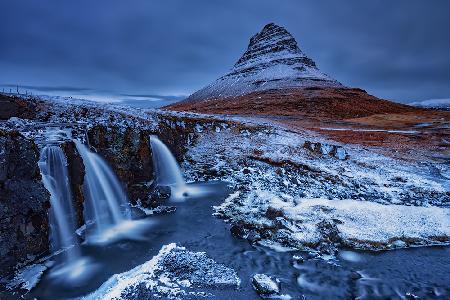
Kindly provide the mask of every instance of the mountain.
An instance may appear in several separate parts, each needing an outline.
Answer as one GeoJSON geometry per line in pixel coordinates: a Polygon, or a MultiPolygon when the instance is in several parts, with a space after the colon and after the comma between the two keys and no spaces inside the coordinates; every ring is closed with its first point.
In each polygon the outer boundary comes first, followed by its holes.
{"type": "Polygon", "coordinates": [[[315,62],[300,49],[294,37],[283,27],[271,23],[264,26],[262,30],[251,38],[247,49],[228,73],[202,89],[194,93],[184,100],[166,107],[173,110],[211,113],[253,115],[298,116],[304,117],[340,119],[346,118],[363,117],[379,113],[411,111],[412,107],[380,99],[370,95],[360,89],[347,87],[336,80],[320,71],[315,62]]]}
{"type": "Polygon", "coordinates": [[[415,102],[409,104],[415,106],[419,107],[428,108],[447,110],[450,110],[450,99],[430,99],[428,100],[419,101],[415,102]]]}
{"type": "Polygon", "coordinates": [[[229,73],[221,77],[206,87],[196,92],[189,97],[186,101],[194,101],[244,95],[245,94],[273,89],[299,87],[324,86],[341,87],[341,84],[318,69],[314,61],[308,57],[300,50],[294,37],[283,27],[271,23],[263,27],[262,31],[254,35],[250,40],[249,46],[245,52],[233,67],[229,73]]]}

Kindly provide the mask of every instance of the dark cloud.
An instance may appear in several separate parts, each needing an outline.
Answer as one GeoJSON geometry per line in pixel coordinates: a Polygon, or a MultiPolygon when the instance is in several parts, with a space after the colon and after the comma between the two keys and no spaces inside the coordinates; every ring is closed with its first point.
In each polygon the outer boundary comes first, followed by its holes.
{"type": "Polygon", "coordinates": [[[298,1],[238,0],[220,1],[216,0],[192,1],[178,0],[156,1],[87,0],[73,1],[41,0],[1,0],[0,7],[0,83],[40,87],[42,92],[48,90],[84,93],[106,92],[110,94],[151,95],[185,95],[205,85],[228,70],[245,50],[249,38],[267,23],[273,21],[286,27],[297,39],[301,48],[314,59],[322,70],[347,85],[361,87],[378,96],[405,101],[433,98],[448,98],[450,94],[450,57],[448,53],[450,42],[448,35],[450,2],[446,0],[424,1],[419,0],[333,1],[318,0],[298,1]]]}

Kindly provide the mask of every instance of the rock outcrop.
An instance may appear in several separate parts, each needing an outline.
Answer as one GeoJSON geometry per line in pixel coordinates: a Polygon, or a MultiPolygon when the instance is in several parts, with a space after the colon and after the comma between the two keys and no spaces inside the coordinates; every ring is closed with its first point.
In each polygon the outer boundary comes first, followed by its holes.
{"type": "Polygon", "coordinates": [[[30,260],[47,252],[49,248],[48,237],[48,209],[50,208],[49,195],[42,183],[38,166],[39,152],[33,141],[27,139],[17,132],[0,130],[0,276],[8,275],[16,264],[30,260]]]}
{"type": "Polygon", "coordinates": [[[35,103],[30,102],[18,97],[11,97],[0,94],[0,120],[6,120],[12,117],[19,117],[25,119],[31,119],[35,117],[37,108],[35,103]]]}

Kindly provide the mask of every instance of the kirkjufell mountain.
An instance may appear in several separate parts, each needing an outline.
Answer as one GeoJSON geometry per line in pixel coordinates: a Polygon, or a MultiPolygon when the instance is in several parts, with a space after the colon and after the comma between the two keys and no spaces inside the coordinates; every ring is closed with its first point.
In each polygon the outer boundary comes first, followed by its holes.
{"type": "Polygon", "coordinates": [[[315,62],[300,49],[296,40],[285,28],[270,22],[259,32],[251,38],[247,49],[228,73],[191,95],[187,99],[169,106],[166,108],[182,111],[193,111],[203,113],[256,114],[262,115],[309,116],[316,118],[327,118],[338,119],[367,116],[378,113],[409,111],[411,107],[377,98],[368,94],[363,89],[347,87],[332,77],[320,71],[315,62]]]}
{"type": "Polygon", "coordinates": [[[342,87],[340,83],[320,71],[313,60],[308,57],[302,52],[293,36],[284,28],[273,23],[265,25],[262,30],[251,38],[247,49],[233,67],[229,73],[221,77],[206,87],[192,94],[187,100],[193,101],[237,96],[241,96],[253,92],[275,89],[301,87],[342,87]]]}

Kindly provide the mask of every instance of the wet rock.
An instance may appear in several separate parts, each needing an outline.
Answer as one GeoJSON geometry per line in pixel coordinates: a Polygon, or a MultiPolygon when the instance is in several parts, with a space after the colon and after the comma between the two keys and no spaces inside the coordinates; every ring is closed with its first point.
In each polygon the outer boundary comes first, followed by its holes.
{"type": "Polygon", "coordinates": [[[177,208],[174,206],[167,206],[161,205],[152,210],[153,214],[161,215],[162,214],[169,214],[175,212],[177,208]]]}
{"type": "Polygon", "coordinates": [[[149,195],[147,201],[146,206],[151,207],[157,207],[164,204],[165,201],[170,198],[171,194],[171,187],[169,186],[165,186],[157,185],[159,186],[154,186],[152,187],[152,191],[149,195]]]}
{"type": "Polygon", "coordinates": [[[230,227],[230,231],[233,236],[237,237],[241,237],[245,236],[247,230],[246,230],[244,226],[245,224],[242,222],[237,222],[230,227]]]}
{"type": "Polygon", "coordinates": [[[76,217],[77,215],[78,226],[82,226],[84,223],[83,211],[84,209],[84,198],[83,187],[85,172],[83,161],[81,157],[78,153],[75,146],[74,142],[70,141],[71,142],[64,142],[61,146],[66,156],[67,160],[67,165],[70,185],[74,202],[76,217]]]}
{"type": "Polygon", "coordinates": [[[412,293],[409,292],[405,294],[406,299],[409,300],[419,300],[420,298],[420,297],[412,293]]]}
{"type": "Polygon", "coordinates": [[[356,271],[352,271],[350,274],[350,278],[353,280],[357,280],[362,278],[362,275],[358,272],[356,271]]]}
{"type": "Polygon", "coordinates": [[[261,237],[259,233],[255,230],[251,230],[248,234],[247,236],[247,240],[251,243],[255,243],[260,240],[261,240],[261,237]]]}
{"type": "Polygon", "coordinates": [[[271,279],[272,278],[267,275],[263,274],[255,274],[252,279],[252,283],[254,288],[258,294],[266,296],[269,295],[279,294],[280,290],[279,284],[275,281],[271,279]]]}
{"type": "Polygon", "coordinates": [[[294,262],[298,264],[300,264],[304,262],[305,260],[302,256],[298,255],[294,255],[293,258],[294,262]]]}
{"type": "Polygon", "coordinates": [[[48,210],[50,206],[50,195],[42,184],[38,166],[39,152],[33,141],[27,139],[18,133],[0,130],[0,256],[0,276],[8,274],[16,264],[44,254],[49,250],[48,235],[48,210]]]}
{"type": "Polygon", "coordinates": [[[144,200],[150,192],[150,187],[145,188],[145,183],[150,182],[153,178],[153,168],[151,151],[149,143],[149,139],[150,131],[133,127],[129,127],[96,125],[88,130],[89,143],[99,154],[107,160],[119,178],[125,185],[127,191],[131,202],[135,204],[138,199],[144,200]]]}
{"type": "Polygon", "coordinates": [[[343,147],[337,146],[333,146],[333,150],[331,151],[331,155],[336,158],[340,160],[344,160],[348,158],[349,155],[347,153],[343,147]]]}

